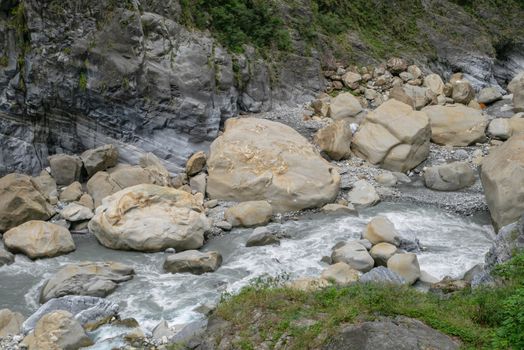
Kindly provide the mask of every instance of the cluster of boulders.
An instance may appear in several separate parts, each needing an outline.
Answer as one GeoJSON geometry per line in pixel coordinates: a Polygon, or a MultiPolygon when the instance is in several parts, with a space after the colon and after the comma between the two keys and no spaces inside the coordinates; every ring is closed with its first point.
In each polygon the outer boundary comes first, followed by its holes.
{"type": "MultiPolygon", "coordinates": [[[[339,242],[333,247],[331,256],[322,259],[332,264],[322,272],[319,278],[306,277],[300,278],[289,283],[289,287],[304,290],[309,290],[323,287],[332,283],[343,286],[358,282],[365,283],[378,283],[400,285],[411,285],[420,279],[424,282],[430,282],[430,278],[424,276],[421,272],[416,254],[411,251],[406,251],[407,246],[407,240],[401,238],[393,223],[385,217],[379,216],[372,219],[364,229],[361,239],[347,242],[339,242]]],[[[418,247],[415,243],[414,247],[418,247]]]]}

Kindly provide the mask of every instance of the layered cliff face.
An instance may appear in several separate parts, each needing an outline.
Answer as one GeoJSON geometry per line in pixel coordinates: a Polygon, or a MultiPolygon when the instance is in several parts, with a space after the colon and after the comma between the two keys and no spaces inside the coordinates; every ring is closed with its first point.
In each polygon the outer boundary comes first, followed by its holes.
{"type": "Polygon", "coordinates": [[[98,1],[68,0],[64,1],[0,0],[0,175],[14,171],[35,173],[47,164],[47,155],[57,153],[74,153],[106,143],[118,144],[123,161],[134,163],[140,153],[151,151],[164,160],[168,170],[176,171],[190,153],[207,147],[209,141],[215,138],[224,120],[238,113],[267,111],[279,105],[293,105],[307,101],[325,87],[321,68],[328,68],[336,62],[375,63],[393,54],[406,57],[443,75],[462,70],[477,87],[489,84],[503,84],[524,66],[522,36],[523,9],[518,1],[477,1],[473,5],[468,1],[335,1],[321,0],[275,1],[270,3],[276,10],[270,13],[280,22],[279,32],[262,33],[270,43],[275,33],[288,35],[286,48],[262,47],[247,34],[245,42],[255,47],[232,47],[231,40],[222,40],[231,32],[223,30],[237,24],[229,1],[124,1],[104,0],[98,1]],[[209,3],[225,12],[210,11],[209,3]]]}

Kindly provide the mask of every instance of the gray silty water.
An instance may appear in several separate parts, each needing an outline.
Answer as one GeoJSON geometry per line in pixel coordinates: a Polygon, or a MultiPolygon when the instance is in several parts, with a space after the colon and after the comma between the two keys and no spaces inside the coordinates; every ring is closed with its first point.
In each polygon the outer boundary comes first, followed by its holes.
{"type": "Polygon", "coordinates": [[[145,329],[150,329],[162,319],[168,320],[170,324],[183,323],[204,317],[193,309],[203,304],[216,303],[224,292],[235,292],[258,276],[267,275],[271,276],[288,275],[292,278],[306,275],[317,276],[326,265],[320,261],[322,257],[330,254],[331,248],[336,242],[359,238],[364,227],[371,218],[379,214],[388,217],[395,225],[401,236],[410,239],[418,238],[428,249],[418,255],[421,268],[435,277],[441,278],[447,275],[457,277],[477,263],[482,262],[491,242],[493,231],[486,216],[470,217],[459,217],[431,207],[421,207],[413,204],[383,203],[375,207],[362,211],[360,217],[332,217],[320,215],[284,223],[282,227],[291,238],[283,240],[280,246],[251,247],[244,246],[251,229],[237,229],[228,234],[210,241],[202,250],[218,250],[223,256],[223,266],[215,272],[198,276],[187,274],[169,274],[161,271],[165,253],[150,254],[135,252],[113,251],[100,246],[92,235],[76,236],[77,250],[71,254],[51,259],[32,261],[18,254],[14,264],[0,268],[0,309],[6,307],[30,315],[38,306],[38,294],[43,282],[66,263],[89,260],[94,261],[114,260],[131,265],[135,268],[136,276],[132,281],[124,283],[107,298],[120,304],[122,317],[135,317],[145,329]]]}

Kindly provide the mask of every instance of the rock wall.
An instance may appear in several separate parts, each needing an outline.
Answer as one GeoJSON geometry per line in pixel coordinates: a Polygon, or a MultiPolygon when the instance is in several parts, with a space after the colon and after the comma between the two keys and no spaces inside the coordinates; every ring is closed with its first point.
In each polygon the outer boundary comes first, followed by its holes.
{"type": "Polygon", "coordinates": [[[231,55],[207,33],[189,30],[177,23],[179,8],[177,2],[143,1],[138,8],[138,2],[128,1],[123,3],[107,0],[93,2],[80,0],[50,1],[23,0],[19,1],[0,1],[0,114],[0,174],[16,171],[34,174],[47,164],[47,155],[62,152],[77,152],[106,143],[114,143],[119,146],[122,160],[135,163],[139,154],[150,151],[165,160],[168,170],[176,171],[190,153],[206,147],[209,141],[216,138],[221,123],[241,111],[250,112],[266,111],[282,103],[293,104],[305,101],[324,87],[317,54],[306,57],[290,54],[286,61],[278,65],[270,64],[260,59],[250,49],[241,55],[231,55]]]}
{"type": "MultiPolygon", "coordinates": [[[[176,172],[190,153],[207,147],[225,120],[241,112],[251,113],[270,110],[280,105],[293,105],[311,100],[326,85],[321,71],[335,62],[336,48],[345,50],[348,61],[363,63],[380,62],[368,45],[355,33],[334,37],[319,35],[318,42],[311,44],[290,23],[298,17],[314,21],[313,1],[278,1],[290,30],[294,50],[279,58],[264,59],[253,49],[247,49],[244,54],[231,54],[214,39],[212,33],[194,30],[181,25],[181,8],[178,0],[87,1],[83,0],[0,0],[0,175],[15,171],[36,174],[47,162],[47,155],[64,152],[75,153],[107,143],[117,144],[120,149],[121,160],[132,163],[144,152],[152,152],[165,161],[168,170],[176,172]]],[[[508,79],[524,68],[524,46],[521,36],[511,33],[503,40],[495,37],[500,25],[511,22],[513,28],[521,28],[524,16],[504,14],[489,6],[474,15],[452,1],[422,0],[423,12],[417,15],[418,39],[429,43],[431,51],[403,52],[405,57],[425,68],[447,76],[456,71],[464,71],[477,88],[489,84],[503,88],[508,79]]]]}

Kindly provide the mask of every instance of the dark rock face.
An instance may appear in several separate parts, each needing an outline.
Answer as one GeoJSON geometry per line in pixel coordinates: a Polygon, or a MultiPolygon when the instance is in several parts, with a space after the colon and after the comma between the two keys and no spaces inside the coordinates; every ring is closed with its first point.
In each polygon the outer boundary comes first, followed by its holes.
{"type": "Polygon", "coordinates": [[[404,317],[398,317],[394,319],[388,319],[372,322],[366,322],[356,325],[352,325],[345,328],[337,335],[324,347],[324,350],[352,349],[369,350],[387,350],[392,349],[407,350],[439,349],[444,350],[459,349],[459,344],[449,337],[429,327],[417,320],[404,317]]]}
{"type": "Polygon", "coordinates": [[[266,111],[278,104],[304,102],[324,87],[319,60],[314,53],[310,58],[293,55],[277,68],[255,57],[254,52],[233,56],[206,34],[189,30],[177,23],[179,9],[177,2],[145,1],[138,8],[138,2],[127,2],[116,6],[109,0],[90,2],[71,0],[60,3],[25,0],[19,5],[12,1],[1,1],[0,28],[0,56],[5,58],[0,67],[0,111],[7,115],[0,115],[0,174],[16,171],[35,173],[47,164],[46,156],[56,153],[75,153],[107,143],[117,144],[121,160],[134,163],[141,152],[152,152],[165,161],[168,170],[176,171],[194,150],[206,148],[208,142],[216,137],[221,123],[241,110],[248,112],[266,111]],[[25,28],[18,31],[9,24],[14,23],[13,8],[25,28]]]}

